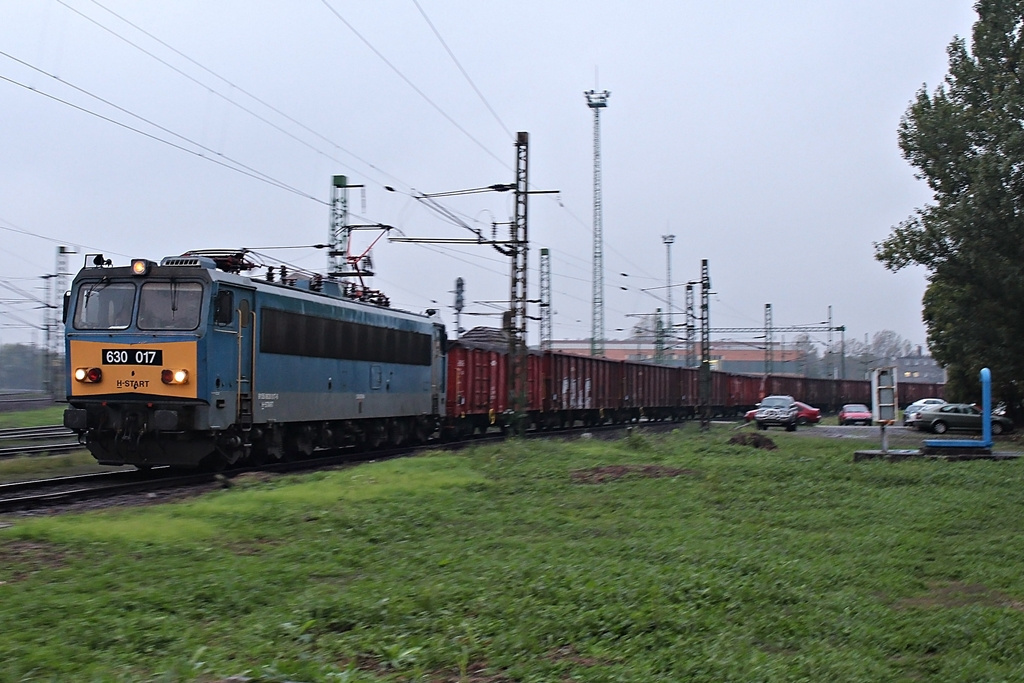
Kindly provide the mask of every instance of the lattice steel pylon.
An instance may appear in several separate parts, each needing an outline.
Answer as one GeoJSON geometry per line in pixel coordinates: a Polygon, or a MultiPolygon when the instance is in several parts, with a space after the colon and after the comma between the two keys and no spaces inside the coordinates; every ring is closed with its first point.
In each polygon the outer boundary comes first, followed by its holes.
{"type": "Polygon", "coordinates": [[[687,284],[685,292],[686,318],[685,328],[686,332],[686,368],[692,368],[697,366],[695,346],[695,322],[696,316],[695,312],[694,289],[692,284],[687,284]]]}
{"type": "Polygon", "coordinates": [[[666,331],[661,313],[661,308],[656,308],[655,317],[654,363],[663,363],[665,359],[665,343],[666,331]]]}
{"type": "Polygon", "coordinates": [[[712,394],[709,306],[711,288],[708,263],[708,259],[703,259],[701,269],[701,317],[701,357],[699,375],[699,398],[701,431],[710,430],[712,394]]]}
{"type": "Polygon", "coordinates": [[[594,193],[594,210],[593,275],[591,356],[602,356],[605,351],[605,334],[604,311],[602,202],[600,137],[600,110],[606,108],[610,92],[606,90],[599,92],[592,90],[584,92],[587,102],[594,114],[594,169],[593,173],[594,193]]]}
{"type": "Polygon", "coordinates": [[[329,232],[330,246],[328,257],[328,274],[333,277],[340,277],[352,275],[352,269],[346,258],[348,251],[351,232],[347,225],[348,187],[347,177],[343,175],[333,175],[332,182],[331,224],[329,232]]]}
{"type": "Polygon", "coordinates": [[[510,311],[508,331],[510,366],[508,376],[509,405],[513,412],[514,431],[518,433],[525,430],[525,421],[528,377],[527,370],[527,343],[526,334],[527,312],[527,266],[528,244],[527,218],[528,180],[528,132],[517,133],[516,146],[517,154],[515,196],[515,215],[511,225],[510,247],[512,251],[510,311]]]}
{"type": "Polygon", "coordinates": [[[65,246],[58,246],[56,254],[56,266],[51,310],[53,315],[58,347],[62,344],[63,336],[63,319],[62,314],[64,293],[68,288],[68,283],[71,276],[69,256],[78,253],[74,248],[65,246]]]}
{"type": "Polygon", "coordinates": [[[44,381],[49,394],[56,396],[58,389],[56,381],[58,360],[61,356],[64,340],[64,326],[62,313],[64,293],[67,292],[69,279],[71,277],[69,257],[77,252],[74,248],[65,246],[58,246],[56,251],[55,272],[52,280],[48,279],[48,283],[52,282],[52,289],[47,297],[48,307],[46,320],[47,342],[47,366],[44,381]]]}
{"type": "Polygon", "coordinates": [[[550,350],[552,346],[552,317],[551,294],[551,276],[550,253],[548,248],[541,248],[540,253],[540,265],[539,272],[540,294],[540,345],[542,350],[550,350]]]}
{"type": "Polygon", "coordinates": [[[333,175],[332,182],[331,223],[329,231],[328,276],[332,278],[370,277],[374,275],[369,249],[359,257],[352,257],[350,253],[352,232],[357,229],[390,229],[390,226],[379,225],[352,225],[348,223],[348,189],[363,188],[362,184],[350,185],[346,175],[333,175]]]}
{"type": "Polygon", "coordinates": [[[455,299],[453,307],[456,313],[456,322],[455,335],[456,339],[460,338],[464,332],[461,323],[461,313],[464,307],[464,295],[465,283],[463,277],[457,277],[455,284],[455,299]]]}
{"type": "Polygon", "coordinates": [[[765,369],[764,374],[767,376],[773,374],[774,354],[773,325],[772,314],[772,305],[766,302],[764,314],[765,334],[765,369]]]}

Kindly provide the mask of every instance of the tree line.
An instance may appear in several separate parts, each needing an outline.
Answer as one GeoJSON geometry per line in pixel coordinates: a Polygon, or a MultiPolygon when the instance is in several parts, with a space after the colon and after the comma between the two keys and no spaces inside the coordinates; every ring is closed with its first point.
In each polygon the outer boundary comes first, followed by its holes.
{"type": "Polygon", "coordinates": [[[27,344],[0,344],[0,391],[42,391],[61,396],[65,394],[64,377],[64,356],[49,354],[45,348],[27,344]]]}
{"type": "Polygon", "coordinates": [[[947,398],[978,401],[981,367],[992,371],[994,401],[1004,401],[1017,422],[1023,417],[1021,388],[1024,381],[1024,236],[1024,0],[980,0],[973,5],[979,19],[973,24],[970,44],[956,36],[947,48],[949,69],[942,84],[931,91],[923,84],[897,127],[899,144],[904,156],[932,191],[932,200],[894,228],[888,238],[875,245],[875,258],[893,272],[915,264],[927,270],[927,285],[921,308],[932,356],[948,370],[947,398]]]}

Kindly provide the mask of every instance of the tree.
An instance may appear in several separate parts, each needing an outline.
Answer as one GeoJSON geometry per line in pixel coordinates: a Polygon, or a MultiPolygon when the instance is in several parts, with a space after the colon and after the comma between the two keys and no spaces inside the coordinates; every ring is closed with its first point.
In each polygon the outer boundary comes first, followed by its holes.
{"type": "Polygon", "coordinates": [[[897,333],[891,330],[883,330],[872,335],[872,342],[867,351],[881,361],[893,362],[898,358],[909,355],[913,349],[913,345],[910,341],[905,340],[897,333]]]}
{"type": "Polygon", "coordinates": [[[801,359],[800,364],[803,376],[815,378],[824,376],[824,364],[818,353],[810,336],[806,333],[798,333],[793,341],[793,345],[801,359]]]}
{"type": "Polygon", "coordinates": [[[973,27],[970,51],[960,37],[948,46],[949,72],[932,94],[923,85],[900,122],[897,136],[904,156],[933,191],[933,201],[896,226],[886,240],[875,244],[875,257],[893,272],[917,263],[929,271],[922,311],[932,354],[948,371],[947,397],[976,400],[981,367],[992,369],[994,394],[1020,412],[1020,383],[1024,381],[1024,234],[1024,0],[979,0],[974,7],[979,17],[973,27]]]}
{"type": "MultiPolygon", "coordinates": [[[[32,390],[38,391],[43,385],[46,366],[46,355],[42,349],[38,347],[24,344],[5,344],[0,347],[0,389],[21,391],[32,390]]],[[[59,388],[62,392],[64,388],[61,383],[59,388]]]]}

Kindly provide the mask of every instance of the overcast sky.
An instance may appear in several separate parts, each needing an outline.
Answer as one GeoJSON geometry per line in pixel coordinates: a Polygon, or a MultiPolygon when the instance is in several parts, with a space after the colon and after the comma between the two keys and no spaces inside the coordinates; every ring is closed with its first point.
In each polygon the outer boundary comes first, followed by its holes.
{"type": "MultiPolygon", "coordinates": [[[[674,284],[699,278],[701,258],[710,261],[712,327],[761,327],[770,302],[775,326],[815,324],[832,316],[853,340],[888,328],[917,345],[926,342],[920,307],[926,273],[916,268],[893,275],[873,259],[873,245],[931,196],[897,149],[897,124],[919,87],[939,85],[947,69],[946,47],[956,34],[968,38],[975,15],[968,0],[583,1],[343,0],[126,2],[121,0],[0,0],[0,256],[4,281],[41,296],[42,275],[54,272],[57,245],[104,253],[122,265],[135,256],[157,259],[192,249],[313,245],[328,240],[331,175],[344,174],[367,188],[350,193],[353,221],[392,224],[408,237],[467,237],[469,232],[440,218],[412,195],[514,182],[516,131],[529,132],[529,182],[535,190],[560,190],[529,201],[529,291],[537,298],[539,248],[551,249],[555,338],[588,338],[591,328],[593,209],[593,117],[582,92],[594,88],[612,92],[601,117],[606,337],[621,338],[640,316],[665,306],[666,250],[661,235],[675,234],[671,257],[674,284]]],[[[372,282],[404,310],[439,307],[451,329],[454,278],[466,279],[467,312],[491,312],[509,293],[509,262],[489,247],[428,246],[380,241],[373,252],[378,275],[372,282]]],[[[508,222],[514,206],[506,193],[440,199],[448,209],[490,234],[492,222],[508,222]]],[[[0,289],[0,341],[29,340],[21,320],[39,324],[41,313],[0,289]]],[[[324,250],[261,251],[308,269],[326,269],[324,250]]],[[[464,317],[463,326],[498,325],[497,317],[464,317]]],[[[676,310],[683,307],[684,287],[672,288],[676,310]]],[[[372,235],[360,233],[353,247],[367,247],[372,235]]]]}

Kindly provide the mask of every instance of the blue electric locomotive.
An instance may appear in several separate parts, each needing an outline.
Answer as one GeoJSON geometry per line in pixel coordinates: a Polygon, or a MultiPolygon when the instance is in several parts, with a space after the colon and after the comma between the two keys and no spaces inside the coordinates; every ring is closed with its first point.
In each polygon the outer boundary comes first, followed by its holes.
{"type": "Polygon", "coordinates": [[[65,305],[68,409],[63,424],[77,432],[100,463],[145,467],[161,464],[184,467],[245,461],[260,462],[310,452],[319,447],[398,445],[427,439],[437,428],[445,412],[445,328],[435,317],[398,311],[354,299],[340,282],[309,277],[258,280],[241,274],[246,264],[242,253],[214,259],[197,253],[152,262],[139,259],[126,267],[114,267],[98,256],[75,277],[65,305]]]}

